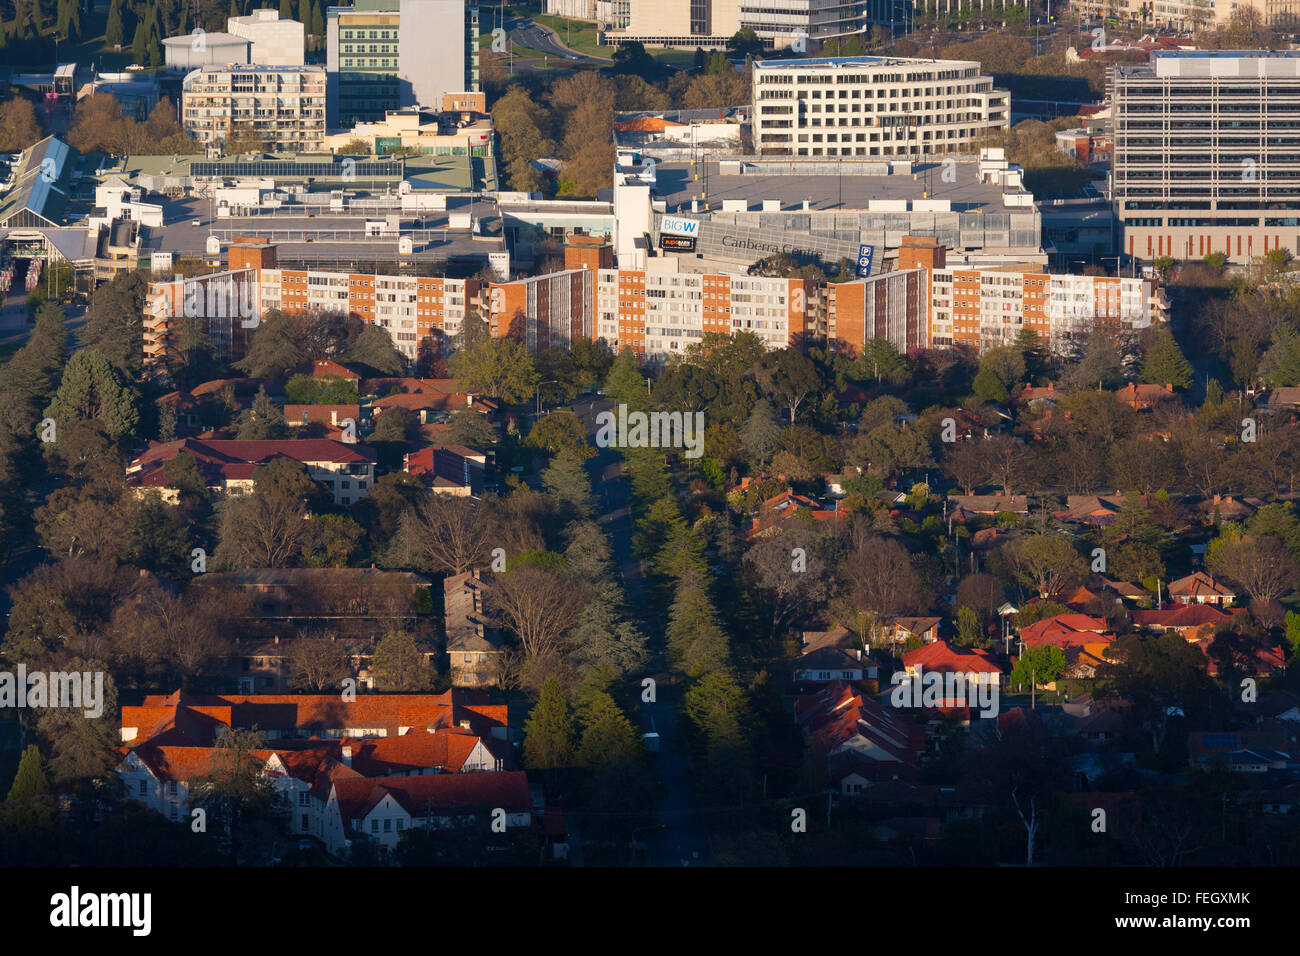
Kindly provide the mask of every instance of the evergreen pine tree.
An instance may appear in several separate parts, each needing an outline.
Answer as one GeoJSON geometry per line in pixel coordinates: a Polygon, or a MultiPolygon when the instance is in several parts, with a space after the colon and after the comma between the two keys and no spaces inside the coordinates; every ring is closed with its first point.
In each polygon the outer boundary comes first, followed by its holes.
{"type": "Polygon", "coordinates": [[[543,685],[539,699],[525,724],[525,738],[523,744],[524,761],[527,768],[550,770],[569,766],[572,762],[575,746],[575,736],[573,722],[563,690],[556,678],[548,678],[543,685]]]}
{"type": "Polygon", "coordinates": [[[1143,383],[1161,385],[1172,384],[1175,389],[1184,390],[1192,383],[1193,377],[1192,367],[1183,354],[1172,334],[1168,329],[1161,329],[1148,350],[1142,365],[1140,378],[1143,383]]]}

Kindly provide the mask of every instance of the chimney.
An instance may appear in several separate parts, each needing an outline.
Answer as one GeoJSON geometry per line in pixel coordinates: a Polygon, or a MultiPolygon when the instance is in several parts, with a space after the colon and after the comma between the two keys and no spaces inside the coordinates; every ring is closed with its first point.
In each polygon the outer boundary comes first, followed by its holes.
{"type": "Polygon", "coordinates": [[[351,768],[352,764],[353,750],[350,742],[343,745],[341,752],[341,757],[344,766],[351,768]]]}
{"type": "Polygon", "coordinates": [[[856,659],[861,661],[862,657],[862,651],[859,647],[856,651],[856,659]]]}

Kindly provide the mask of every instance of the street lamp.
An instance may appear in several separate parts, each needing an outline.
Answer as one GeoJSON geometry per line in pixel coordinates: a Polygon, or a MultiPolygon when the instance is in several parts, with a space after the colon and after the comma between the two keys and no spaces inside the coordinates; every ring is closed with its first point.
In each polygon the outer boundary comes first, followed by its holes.
{"type": "Polygon", "coordinates": [[[541,409],[541,387],[547,384],[554,384],[558,383],[558,380],[547,380],[538,383],[535,394],[536,396],[536,415],[540,417],[541,409]]]}

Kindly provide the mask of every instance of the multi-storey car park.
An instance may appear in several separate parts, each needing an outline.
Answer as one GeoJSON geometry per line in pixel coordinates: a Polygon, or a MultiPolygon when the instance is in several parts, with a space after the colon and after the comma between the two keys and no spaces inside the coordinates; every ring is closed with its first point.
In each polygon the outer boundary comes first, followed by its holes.
{"type": "Polygon", "coordinates": [[[1300,53],[1291,51],[1197,51],[1154,54],[1148,64],[1114,67],[1109,75],[1113,118],[1113,188],[1124,254],[1148,260],[1163,256],[1186,260],[1220,252],[1234,262],[1246,263],[1279,247],[1300,254],[1300,53]]]}

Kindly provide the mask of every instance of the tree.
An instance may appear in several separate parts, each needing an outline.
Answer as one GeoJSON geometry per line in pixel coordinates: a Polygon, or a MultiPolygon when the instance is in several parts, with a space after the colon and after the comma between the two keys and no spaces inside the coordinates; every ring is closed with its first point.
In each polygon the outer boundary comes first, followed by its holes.
{"type": "Polygon", "coordinates": [[[266,743],[265,734],[260,731],[221,727],[218,732],[209,772],[190,781],[191,803],[207,811],[208,822],[215,830],[229,834],[231,862],[237,866],[241,861],[241,850],[255,838],[248,831],[249,824],[276,819],[277,796],[273,782],[263,772],[266,762],[261,753],[266,743]]]}
{"type": "Polygon", "coordinates": [[[1270,385],[1276,387],[1294,386],[1300,384],[1300,337],[1289,323],[1281,323],[1274,332],[1271,344],[1261,361],[1259,367],[1259,375],[1270,385]]]}
{"type": "Polygon", "coordinates": [[[1210,548],[1207,552],[1206,561],[1212,573],[1222,576],[1244,588],[1254,602],[1265,605],[1291,592],[1300,582],[1300,571],[1295,558],[1279,539],[1270,535],[1239,537],[1218,549],[1210,548]]]}
{"type": "Polygon", "coordinates": [[[597,454],[588,441],[586,426],[580,418],[570,410],[565,409],[554,411],[537,420],[530,430],[524,444],[528,447],[541,449],[553,455],[565,450],[581,464],[597,454]]]}
{"type": "Polygon", "coordinates": [[[139,273],[132,270],[120,272],[108,283],[97,289],[93,296],[86,324],[80,331],[78,338],[81,346],[94,348],[106,357],[127,382],[134,382],[140,380],[143,361],[143,312],[148,286],[139,273]]]}
{"type": "Polygon", "coordinates": [[[621,594],[615,585],[607,582],[597,587],[566,639],[569,657],[582,674],[599,669],[608,669],[616,675],[635,673],[645,666],[648,660],[646,637],[633,623],[625,619],[619,612],[621,594]]]}
{"type": "Polygon", "coordinates": [[[448,436],[451,443],[461,444],[480,450],[489,449],[498,442],[498,435],[494,427],[489,423],[484,415],[471,409],[460,409],[453,413],[448,431],[448,436]]]}
{"type": "MultiPolygon", "coordinates": [[[[397,405],[386,409],[376,417],[374,427],[369,439],[373,443],[406,443],[419,425],[418,417],[410,410],[397,405]]],[[[470,444],[455,438],[454,443],[470,444]]]]}
{"type": "Polygon", "coordinates": [[[240,414],[237,425],[237,432],[236,436],[238,440],[270,440],[283,438],[288,433],[287,424],[283,412],[273,403],[264,386],[260,386],[251,406],[240,414]]]}
{"type": "Polygon", "coordinates": [[[360,333],[344,354],[344,361],[365,365],[383,375],[398,376],[404,373],[407,367],[407,361],[404,355],[395,347],[391,335],[379,326],[366,322],[360,333]]]}
{"type": "Polygon", "coordinates": [[[645,380],[641,373],[635,354],[630,348],[623,348],[615,358],[605,380],[605,392],[607,397],[616,403],[625,405],[634,410],[642,407],[646,400],[645,380]]]}
{"type": "Polygon", "coordinates": [[[6,819],[24,829],[52,827],[56,819],[49,784],[38,748],[33,743],[24,750],[5,802],[0,806],[6,819]]]}
{"type": "Polygon", "coordinates": [[[1123,383],[1123,370],[1119,354],[1111,337],[1101,331],[1094,331],[1089,334],[1083,356],[1065,377],[1067,384],[1077,388],[1094,388],[1116,389],[1123,383]]]}
{"type": "Polygon", "coordinates": [[[524,728],[523,755],[525,764],[529,769],[550,770],[571,766],[575,750],[575,734],[572,717],[560,683],[554,678],[548,678],[543,684],[538,702],[530,714],[524,728]]]}
{"type": "Polygon", "coordinates": [[[741,431],[741,440],[746,453],[755,467],[756,472],[761,472],[779,444],[781,432],[774,415],[772,407],[766,400],[761,400],[755,404],[741,431]]]}
{"type": "Polygon", "coordinates": [[[485,563],[491,547],[500,540],[495,523],[490,518],[481,502],[468,498],[440,495],[426,495],[421,502],[404,517],[398,529],[395,546],[406,559],[400,564],[431,572],[461,574],[485,563]]]}
{"type": "Polygon", "coordinates": [[[433,670],[412,634],[400,631],[391,631],[376,644],[371,671],[375,675],[380,691],[418,692],[428,690],[434,682],[433,670]]]}
{"type": "Polygon", "coordinates": [[[347,678],[352,676],[351,662],[344,646],[337,641],[336,635],[314,634],[299,634],[291,642],[286,656],[291,687],[316,693],[336,688],[347,678]]]}
{"type": "Polygon", "coordinates": [[[1028,685],[1044,686],[1052,683],[1061,676],[1068,663],[1062,650],[1054,645],[1046,645],[1038,647],[1025,648],[1012,671],[1009,683],[1018,687],[1028,685]]]}
{"type": "Polygon", "coordinates": [[[568,447],[564,447],[542,473],[542,480],[547,492],[565,507],[571,516],[581,519],[589,518],[596,509],[589,480],[581,459],[568,447]]]}
{"type": "Polygon", "coordinates": [[[534,566],[518,564],[507,572],[497,575],[490,585],[489,594],[492,604],[499,612],[503,621],[518,638],[526,659],[533,661],[548,657],[557,650],[565,633],[577,623],[583,604],[580,590],[560,573],[534,566]]]}
{"type": "Polygon", "coordinates": [[[111,441],[117,441],[133,431],[140,419],[134,396],[105,356],[94,348],[86,348],[77,352],[69,359],[52,402],[45,410],[45,416],[55,420],[59,430],[68,429],[78,420],[95,423],[111,441]]]}
{"type": "Polygon", "coordinates": [[[730,657],[730,640],[718,622],[716,612],[707,592],[696,579],[686,579],[679,584],[665,633],[669,664],[677,671],[689,677],[696,677],[727,667],[730,657]]]}
{"type": "Polygon", "coordinates": [[[1162,328],[1157,333],[1154,341],[1148,350],[1141,368],[1140,381],[1146,384],[1166,385],[1171,383],[1175,389],[1184,390],[1191,385],[1194,373],[1190,364],[1185,358],[1172,333],[1166,328],[1162,328]]]}
{"type": "Polygon", "coordinates": [[[304,564],[309,567],[348,567],[360,547],[365,530],[351,517],[333,514],[314,515],[305,525],[301,553],[304,564]]]}
{"type": "Polygon", "coordinates": [[[20,95],[14,95],[0,105],[0,151],[9,152],[21,152],[41,139],[41,128],[36,117],[36,113],[31,101],[20,95]]]}
{"type": "Polygon", "coordinates": [[[793,348],[773,350],[769,362],[765,362],[759,372],[759,381],[765,385],[765,391],[780,399],[784,408],[788,411],[790,423],[794,423],[798,409],[808,395],[820,387],[821,383],[816,366],[801,352],[793,348]]]}
{"type": "Polygon", "coordinates": [[[122,0],[112,0],[107,17],[104,43],[116,49],[120,47],[124,40],[124,33],[122,15],[122,0]]]}
{"type": "Polygon", "coordinates": [[[470,392],[499,399],[508,404],[516,404],[533,395],[539,380],[527,348],[520,342],[506,338],[494,338],[481,341],[471,348],[456,353],[452,360],[453,375],[461,381],[463,387],[470,392]]]}
{"type": "Polygon", "coordinates": [[[1076,583],[1086,575],[1087,567],[1083,559],[1068,540],[1057,535],[1032,535],[1003,545],[1002,553],[1017,580],[1041,598],[1052,598],[1068,586],[1076,583]]]}
{"type": "Polygon", "coordinates": [[[764,50],[763,42],[757,35],[754,29],[747,26],[737,31],[727,42],[727,50],[733,57],[740,59],[752,56],[760,56],[764,50]]]}
{"type": "Polygon", "coordinates": [[[590,771],[597,771],[606,765],[632,759],[640,755],[641,736],[610,694],[604,691],[593,690],[585,693],[579,707],[578,717],[581,728],[581,737],[575,753],[575,764],[590,771]]]}
{"type": "Polygon", "coordinates": [[[246,356],[234,366],[254,378],[273,378],[302,363],[305,357],[295,340],[289,318],[278,310],[268,310],[254,331],[246,356]]]}
{"type": "Polygon", "coordinates": [[[255,493],[250,495],[224,499],[220,506],[219,543],[214,558],[216,565],[223,569],[268,568],[286,568],[300,551],[305,532],[306,508],[300,499],[280,494],[255,493]]]}

